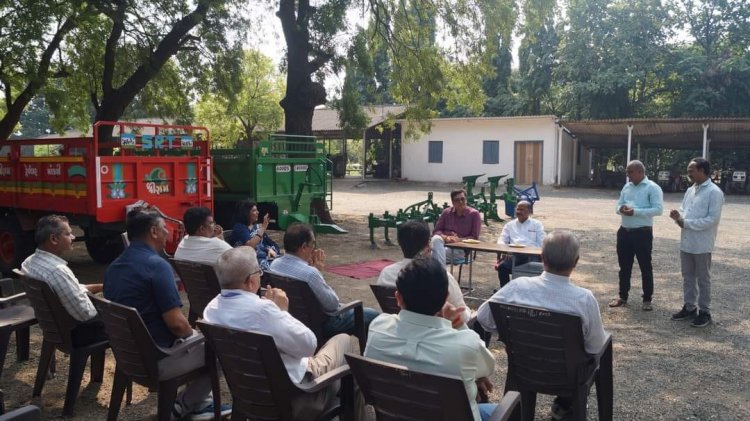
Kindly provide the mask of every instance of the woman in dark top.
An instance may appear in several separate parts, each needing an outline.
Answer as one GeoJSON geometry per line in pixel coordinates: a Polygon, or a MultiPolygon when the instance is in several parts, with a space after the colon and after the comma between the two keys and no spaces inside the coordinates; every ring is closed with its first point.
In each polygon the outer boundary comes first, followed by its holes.
{"type": "Polygon", "coordinates": [[[233,227],[228,241],[233,247],[248,246],[255,248],[258,262],[264,271],[269,270],[271,261],[277,256],[281,254],[279,246],[267,235],[266,231],[269,224],[269,214],[264,215],[263,221],[259,224],[259,212],[256,203],[248,199],[238,202],[236,210],[233,227]]]}

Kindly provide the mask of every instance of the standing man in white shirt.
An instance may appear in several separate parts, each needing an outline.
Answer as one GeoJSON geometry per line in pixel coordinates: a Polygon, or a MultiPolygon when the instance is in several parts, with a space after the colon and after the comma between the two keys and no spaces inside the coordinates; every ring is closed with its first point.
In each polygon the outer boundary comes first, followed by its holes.
{"type": "Polygon", "coordinates": [[[197,262],[211,265],[215,265],[218,258],[222,253],[232,248],[222,237],[222,227],[215,223],[212,215],[210,209],[203,207],[191,207],[185,211],[183,221],[187,234],[179,244],[175,252],[174,258],[180,260],[197,262]]]}
{"type": "MultiPolygon", "coordinates": [[[[522,200],[517,203],[515,210],[515,219],[505,224],[497,243],[500,244],[517,244],[534,247],[541,247],[545,236],[544,225],[539,221],[530,217],[531,211],[531,205],[528,201],[522,200]]],[[[533,261],[539,261],[538,257],[529,255],[507,255],[502,259],[497,260],[496,267],[501,288],[509,282],[512,271],[513,265],[519,265],[533,261]]]]}
{"type": "MultiPolygon", "coordinates": [[[[486,302],[481,305],[477,313],[477,320],[489,333],[498,331],[488,302],[495,302],[543,308],[551,311],[572,314],[580,317],[586,353],[595,354],[605,342],[606,338],[597,301],[591,291],[573,284],[570,277],[578,262],[580,246],[577,238],[570,231],[554,231],[545,237],[542,247],[542,261],[544,265],[544,272],[538,277],[520,277],[499,290],[486,302]]],[[[573,403],[572,398],[557,396],[551,408],[552,417],[556,420],[564,419],[571,410],[573,403]]]]}
{"type": "MultiPolygon", "coordinates": [[[[248,246],[241,246],[229,250],[221,255],[215,267],[221,288],[221,293],[206,306],[203,317],[207,322],[237,329],[255,331],[272,336],[291,380],[295,383],[301,383],[313,380],[328,372],[346,364],[344,353],[354,352],[350,335],[340,334],[331,337],[316,354],[317,341],[314,333],[301,322],[288,313],[289,300],[283,290],[276,288],[267,289],[264,297],[259,297],[258,292],[263,272],[258,263],[255,250],[248,246]]],[[[335,399],[339,388],[337,384],[296,402],[291,411],[302,419],[308,408],[323,408],[328,401],[335,399]]],[[[357,412],[363,414],[361,406],[357,412]]]]}
{"type": "Polygon", "coordinates": [[[663,214],[663,194],[660,187],[645,176],[645,167],[641,161],[634,160],[627,164],[626,170],[629,181],[623,188],[616,206],[616,213],[621,215],[621,225],[617,232],[617,251],[619,267],[619,296],[609,303],[609,307],[620,307],[627,303],[631,282],[631,276],[634,258],[637,258],[642,277],[642,311],[652,311],[652,298],[654,286],[652,262],[653,228],[653,217],[663,214]]]}
{"type": "Polygon", "coordinates": [[[684,305],[680,311],[672,315],[672,320],[693,319],[691,327],[705,327],[711,323],[710,298],[711,279],[710,274],[711,261],[724,199],[723,191],[710,180],[710,162],[702,158],[694,158],[689,164],[687,169],[689,177],[694,184],[686,191],[680,210],[671,210],[670,216],[681,229],[680,258],[683,283],[684,305]]]}

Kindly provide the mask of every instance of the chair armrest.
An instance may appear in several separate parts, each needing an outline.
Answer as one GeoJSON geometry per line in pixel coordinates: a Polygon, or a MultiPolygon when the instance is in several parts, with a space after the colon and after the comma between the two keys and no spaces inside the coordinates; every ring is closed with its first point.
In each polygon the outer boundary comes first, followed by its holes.
{"type": "Polygon", "coordinates": [[[606,331],[605,341],[601,348],[596,354],[592,354],[592,357],[594,357],[598,363],[606,351],[612,347],[612,334],[607,332],[606,331]]]}
{"type": "Polygon", "coordinates": [[[40,409],[36,406],[32,405],[26,405],[28,406],[21,407],[8,412],[0,416],[0,421],[8,421],[12,420],[19,421],[32,421],[41,419],[41,413],[40,409]]]}
{"type": "Polygon", "coordinates": [[[508,391],[503,397],[501,401],[490,416],[489,421],[522,420],[521,405],[521,397],[519,392],[513,391],[508,391]]]}
{"type": "Polygon", "coordinates": [[[26,294],[25,292],[21,292],[21,293],[16,294],[6,297],[4,297],[0,298],[0,308],[4,307],[5,305],[12,304],[18,301],[26,298],[26,294]]]}
{"type": "Polygon", "coordinates": [[[298,388],[306,393],[314,393],[327,387],[332,383],[348,375],[351,375],[350,369],[348,365],[343,365],[311,381],[300,383],[296,385],[298,388]]]}
{"type": "Polygon", "coordinates": [[[363,304],[361,300],[357,300],[344,304],[343,304],[333,313],[329,315],[333,316],[336,316],[356,307],[363,307],[363,304]]]}
{"type": "Polygon", "coordinates": [[[169,348],[158,347],[160,351],[161,351],[168,356],[173,355],[180,352],[184,352],[191,348],[192,348],[205,342],[205,338],[202,334],[198,333],[193,335],[189,337],[183,341],[169,348]]]}

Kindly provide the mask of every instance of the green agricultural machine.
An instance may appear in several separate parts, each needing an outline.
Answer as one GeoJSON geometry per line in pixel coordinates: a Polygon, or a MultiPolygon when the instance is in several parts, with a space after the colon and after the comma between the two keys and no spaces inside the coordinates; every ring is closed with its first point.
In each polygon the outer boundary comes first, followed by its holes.
{"type": "Polygon", "coordinates": [[[329,211],[332,207],[332,186],[331,161],[326,158],[323,143],[310,136],[270,135],[267,140],[259,142],[254,148],[224,149],[212,149],[214,167],[213,175],[215,218],[226,229],[231,228],[234,211],[237,201],[249,198],[257,202],[261,216],[269,213],[274,228],[284,230],[290,225],[296,222],[308,223],[314,226],[316,233],[342,234],[348,232],[332,222],[329,211]]]}

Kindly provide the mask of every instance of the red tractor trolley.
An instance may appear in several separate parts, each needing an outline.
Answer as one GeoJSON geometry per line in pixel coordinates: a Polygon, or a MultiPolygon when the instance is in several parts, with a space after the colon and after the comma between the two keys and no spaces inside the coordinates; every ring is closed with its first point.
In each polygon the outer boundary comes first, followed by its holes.
{"type": "Polygon", "coordinates": [[[33,233],[37,220],[47,214],[67,215],[72,225],[80,227],[90,256],[97,262],[108,263],[120,254],[123,248],[122,234],[125,230],[126,207],[140,201],[156,207],[165,215],[171,234],[166,251],[173,252],[184,232],[181,221],[184,211],[191,206],[205,206],[213,210],[211,161],[208,130],[202,127],[99,121],[93,127],[93,137],[10,140],[0,142],[0,269],[4,274],[18,266],[35,248],[33,233]],[[106,141],[98,138],[99,126],[112,126],[112,137],[106,141]]]}

